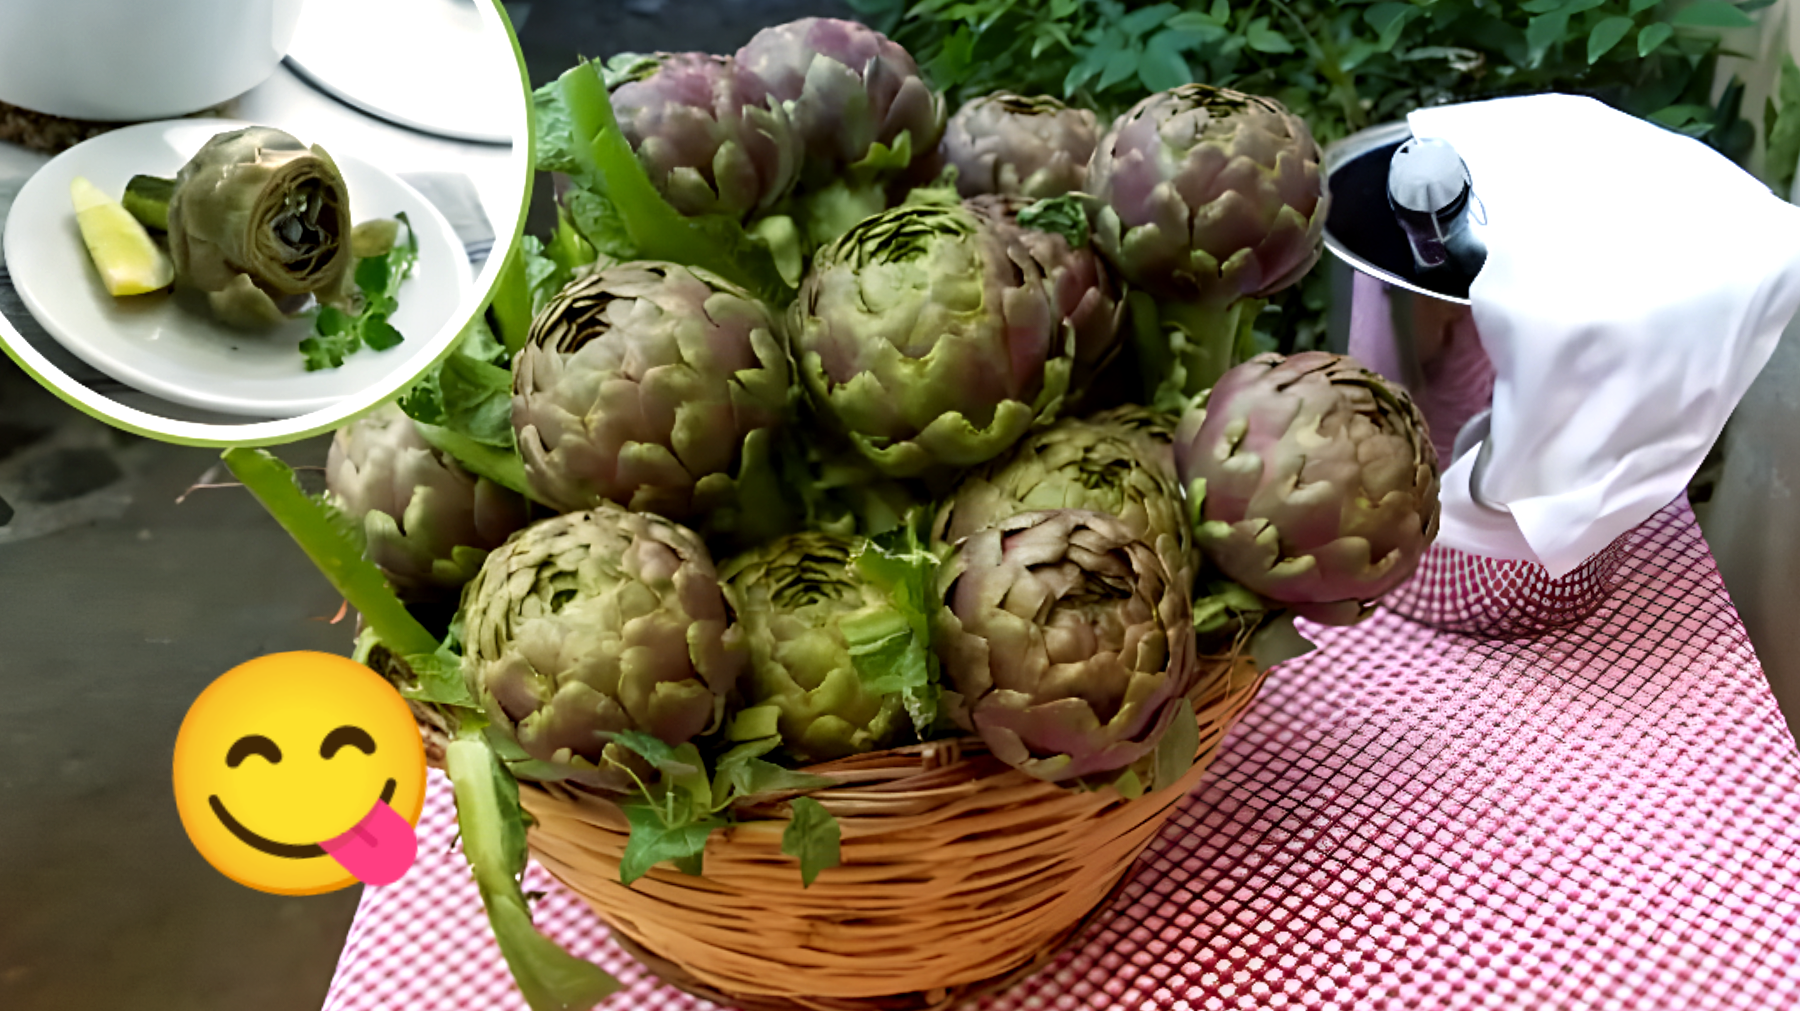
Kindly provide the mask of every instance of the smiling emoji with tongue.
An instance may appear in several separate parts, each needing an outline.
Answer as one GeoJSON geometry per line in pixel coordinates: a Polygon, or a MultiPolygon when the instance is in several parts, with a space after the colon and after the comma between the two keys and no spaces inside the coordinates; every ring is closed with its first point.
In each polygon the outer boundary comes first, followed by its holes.
{"type": "Polygon", "coordinates": [[[312,895],[338,890],[359,881],[377,886],[396,882],[411,866],[417,854],[416,826],[424,800],[425,758],[419,731],[407,703],[384,679],[360,663],[332,654],[297,652],[265,656],[233,668],[210,685],[190,707],[175,744],[173,782],[180,819],[197,850],[217,870],[244,886],[279,895],[312,895]]]}

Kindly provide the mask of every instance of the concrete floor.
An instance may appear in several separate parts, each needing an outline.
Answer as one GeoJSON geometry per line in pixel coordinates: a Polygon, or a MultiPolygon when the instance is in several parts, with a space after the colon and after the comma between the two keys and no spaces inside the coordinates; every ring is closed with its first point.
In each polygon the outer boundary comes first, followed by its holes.
{"type": "MultiPolygon", "coordinates": [[[[0,614],[0,1009],[7,1011],[177,1011],[314,1011],[323,999],[358,898],[358,889],[294,900],[267,896],[229,882],[203,862],[183,835],[167,783],[173,742],[186,708],[211,680],[247,658],[289,650],[349,651],[349,628],[327,624],[340,600],[249,494],[239,489],[203,490],[176,501],[219,460],[216,451],[170,446],[121,435],[62,404],[0,355],[0,614]]],[[[814,13],[845,14],[841,4],[788,0],[535,0],[511,5],[534,81],[552,80],[580,54],[601,58],[629,48],[732,50],[765,25],[814,13]]],[[[327,442],[315,439],[280,451],[295,465],[323,465],[327,442]]]]}

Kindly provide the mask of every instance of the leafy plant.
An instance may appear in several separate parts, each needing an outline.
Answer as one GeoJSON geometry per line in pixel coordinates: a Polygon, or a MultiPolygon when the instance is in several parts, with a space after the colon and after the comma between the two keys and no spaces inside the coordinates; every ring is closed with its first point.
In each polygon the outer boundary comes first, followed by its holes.
{"type": "MultiPolygon", "coordinates": [[[[1283,0],[1148,2],[1135,0],[849,0],[855,11],[914,52],[932,83],[951,92],[952,105],[995,90],[1049,94],[1112,118],[1149,93],[1196,81],[1274,97],[1306,120],[1321,145],[1425,106],[1549,90],[1586,95],[1702,140],[1742,165],[1748,162],[1756,135],[1742,108],[1743,84],[1735,80],[1716,103],[1710,98],[1719,57],[1728,55],[1723,33],[1757,24],[1751,16],[1775,0],[1283,0]]],[[[1287,352],[1320,346],[1330,294],[1326,270],[1318,269],[1272,302],[1256,323],[1258,345],[1287,352]]],[[[1776,135],[1773,110],[1767,117],[1771,141],[1781,145],[1770,172],[1791,174],[1800,114],[1789,111],[1785,132],[1776,135]]]]}
{"type": "Polygon", "coordinates": [[[360,311],[353,315],[331,305],[321,306],[314,320],[314,335],[302,340],[299,345],[308,372],[340,367],[347,356],[364,346],[378,352],[400,345],[404,338],[388,319],[398,306],[398,291],[417,263],[419,248],[418,238],[405,213],[401,212],[395,217],[406,233],[406,241],[395,243],[381,254],[359,258],[354,270],[354,282],[360,294],[360,311]]]}

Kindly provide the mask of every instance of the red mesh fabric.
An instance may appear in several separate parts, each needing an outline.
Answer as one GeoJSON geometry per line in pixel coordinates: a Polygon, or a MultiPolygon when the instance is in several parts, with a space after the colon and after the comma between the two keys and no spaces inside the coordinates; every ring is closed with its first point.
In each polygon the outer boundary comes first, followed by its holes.
{"type": "Polygon", "coordinates": [[[1650,535],[1653,522],[1626,533],[1563,578],[1554,580],[1543,566],[1528,562],[1498,560],[1472,555],[1436,544],[1429,549],[1412,578],[1383,598],[1382,605],[1402,616],[1439,630],[1489,638],[1535,636],[1579,622],[1593,614],[1624,581],[1622,567],[1638,539],[1650,535]]]}
{"type": "MultiPolygon", "coordinates": [[[[1645,525],[1621,562],[1619,590],[1588,619],[1535,639],[1495,643],[1432,630],[1386,611],[1352,629],[1305,628],[1321,649],[1277,669],[1202,784],[1136,867],[1132,882],[1077,946],[1040,975],[985,1003],[984,1011],[1035,1009],[1571,1009],[1770,1010],[1800,1006],[1800,757],[1684,501],[1645,525]]],[[[448,784],[435,776],[421,827],[421,860],[400,884],[366,891],[326,1003],[326,1011],[524,1011],[490,935],[455,836],[448,784]]],[[[601,963],[629,986],[603,1006],[636,1011],[700,1011],[711,1006],[659,985],[617,949],[595,917],[533,865],[526,886],[549,892],[535,907],[539,923],[572,952],[601,963]]]]}

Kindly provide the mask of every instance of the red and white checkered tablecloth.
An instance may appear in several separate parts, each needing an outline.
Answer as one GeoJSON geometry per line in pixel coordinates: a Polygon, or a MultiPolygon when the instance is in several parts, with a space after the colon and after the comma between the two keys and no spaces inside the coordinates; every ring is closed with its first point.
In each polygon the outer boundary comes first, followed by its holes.
{"type": "MultiPolygon", "coordinates": [[[[1800,757],[1684,500],[1653,519],[1632,553],[1624,586],[1584,624],[1532,640],[1500,644],[1432,631],[1385,612],[1353,629],[1308,629],[1321,650],[1277,668],[1202,784],[1136,867],[1132,882],[1076,946],[1040,975],[986,1002],[985,1011],[1104,1009],[1651,1009],[1772,1011],[1800,1006],[1800,757]]],[[[325,1005],[326,1011],[522,1011],[460,853],[453,851],[454,817],[447,781],[435,777],[420,827],[421,859],[402,883],[365,892],[325,1005]]],[[[539,923],[571,952],[599,963],[629,985],[603,1007],[641,1011],[706,1011],[708,1004],[659,985],[618,949],[588,909],[533,864],[526,885],[550,893],[535,906],[539,923]]]]}

